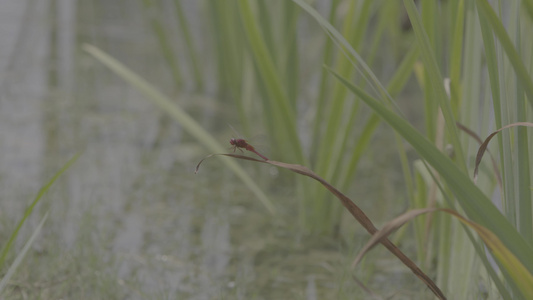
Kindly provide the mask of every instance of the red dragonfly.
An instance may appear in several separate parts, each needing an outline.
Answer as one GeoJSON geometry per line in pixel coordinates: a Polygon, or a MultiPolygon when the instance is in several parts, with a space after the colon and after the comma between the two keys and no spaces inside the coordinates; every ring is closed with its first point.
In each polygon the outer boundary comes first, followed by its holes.
{"type": "Polygon", "coordinates": [[[255,150],[256,149],[245,140],[243,139],[230,138],[230,143],[233,147],[233,152],[238,149],[239,150],[243,153],[242,148],[244,148],[244,149],[254,153],[264,159],[265,161],[269,159],[255,150]]]}

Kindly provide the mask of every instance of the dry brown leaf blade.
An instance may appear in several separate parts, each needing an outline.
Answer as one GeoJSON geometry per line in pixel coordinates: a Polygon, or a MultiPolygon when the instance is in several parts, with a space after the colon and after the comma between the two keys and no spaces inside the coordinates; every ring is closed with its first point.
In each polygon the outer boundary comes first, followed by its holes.
{"type": "MultiPolygon", "coordinates": [[[[303,166],[290,164],[270,160],[264,162],[269,164],[288,169],[294,172],[313,178],[319,182],[340,200],[343,205],[354,217],[370,234],[374,235],[378,230],[367,216],[353,201],[322,178],[309,169],[303,166]]],[[[446,299],[446,298],[438,286],[409,258],[395,245],[385,237],[379,241],[382,244],[416,275],[420,279],[424,282],[433,293],[440,299],[446,299]]]]}
{"type": "Polygon", "coordinates": [[[502,242],[495,234],[488,229],[474,222],[467,219],[455,211],[448,209],[439,209],[453,215],[459,219],[464,224],[475,230],[490,251],[494,258],[499,261],[502,267],[506,269],[509,275],[513,278],[513,282],[520,290],[523,293],[524,299],[533,299],[533,275],[522,263],[502,242]]]}
{"type": "Polygon", "coordinates": [[[475,230],[492,254],[509,273],[515,282],[527,299],[533,299],[533,276],[505,245],[501,241],[496,235],[486,228],[474,222],[469,220],[455,211],[447,208],[425,208],[423,209],[412,210],[403,214],[389,222],[370,239],[354,260],[351,268],[355,268],[365,254],[378,243],[385,239],[387,236],[407,222],[421,214],[437,211],[443,211],[457,218],[462,223],[475,230]]]}
{"type": "Polygon", "coordinates": [[[425,208],[421,209],[417,209],[408,211],[401,215],[386,223],[379,231],[374,234],[371,238],[363,247],[358,254],[354,260],[352,264],[352,269],[354,269],[364,256],[368,252],[375,246],[381,242],[385,238],[409,221],[422,214],[432,212],[438,209],[436,208],[425,208]]]}
{"type": "MultiPolygon", "coordinates": [[[[342,204],[363,227],[373,236],[378,230],[364,212],[348,197],[315,173],[306,167],[301,165],[291,164],[270,160],[265,161],[241,155],[231,154],[211,154],[198,163],[196,173],[200,165],[204,160],[213,156],[218,155],[227,156],[264,163],[290,170],[294,172],[311,178],[319,182],[334,195],[340,200],[342,204]]],[[[379,241],[418,277],[422,280],[435,295],[440,299],[446,299],[446,298],[438,286],[409,258],[395,245],[385,237],[379,241]]]]}
{"type": "Polygon", "coordinates": [[[533,123],[527,122],[517,122],[515,123],[509,124],[495,131],[489,135],[481,145],[478,150],[476,157],[475,167],[474,172],[474,182],[476,182],[478,173],[478,168],[482,158],[487,148],[490,141],[496,134],[505,129],[513,127],[520,126],[533,127],[533,123]]]}
{"type": "MultiPolygon", "coordinates": [[[[501,190],[502,188],[502,181],[500,173],[497,162],[496,161],[492,154],[488,149],[487,151],[490,156],[495,176],[499,186],[501,190]]],[[[455,122],[458,128],[466,133],[477,141],[480,145],[484,143],[483,142],[479,136],[473,131],[464,125],[459,122],[455,122]]],[[[477,178],[474,174],[474,182],[476,182],[477,178]]]]}
{"type": "Polygon", "coordinates": [[[266,162],[265,160],[261,160],[251,157],[243,155],[234,154],[230,153],[214,153],[216,154],[212,154],[208,155],[201,160],[200,161],[197,165],[195,169],[195,174],[197,174],[199,170],[201,164],[206,160],[212,157],[217,156],[227,156],[241,159],[254,161],[259,162],[266,162]]]}
{"type": "Polygon", "coordinates": [[[354,275],[352,277],[355,283],[364,291],[373,298],[377,300],[383,300],[383,298],[369,288],[360,280],[354,275]]]}

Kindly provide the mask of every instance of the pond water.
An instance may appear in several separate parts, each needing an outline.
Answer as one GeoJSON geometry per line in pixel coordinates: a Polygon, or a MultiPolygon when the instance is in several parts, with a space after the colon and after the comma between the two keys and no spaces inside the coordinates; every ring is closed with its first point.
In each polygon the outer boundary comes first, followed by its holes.
{"type": "MultiPolygon", "coordinates": [[[[175,91],[143,12],[140,1],[21,1],[0,1],[0,87],[0,241],[5,241],[42,185],[76,153],[81,153],[79,160],[59,179],[24,226],[15,248],[19,250],[46,212],[51,212],[42,232],[8,286],[4,299],[200,299],[364,299],[368,297],[352,279],[352,274],[384,295],[396,294],[393,299],[411,299],[414,294],[428,296],[430,292],[404,267],[383,249],[372,252],[359,271],[352,272],[348,266],[368,237],[355,222],[347,218],[345,223],[354,230],[349,237],[339,238],[305,235],[295,222],[298,207],[292,187],[280,184],[274,190],[268,181],[276,180],[266,166],[257,167],[242,163],[251,175],[264,179],[264,190],[280,210],[276,216],[270,215],[243,184],[215,158],[204,163],[199,174],[194,175],[195,164],[209,152],[181,130],[180,126],[123,81],[81,50],[82,43],[91,43],[112,55],[170,95],[222,141],[232,136],[229,129],[216,129],[237,118],[230,109],[220,110],[209,86],[200,94],[188,91],[175,91]]],[[[354,186],[362,198],[384,197],[401,193],[399,174],[377,168],[371,159],[360,166],[367,175],[354,186]]],[[[406,208],[400,204],[379,209],[369,203],[361,205],[382,221],[406,208]]],[[[199,10],[194,1],[184,1],[185,9],[193,15],[199,10]]],[[[202,24],[191,18],[193,30],[202,24]]],[[[390,130],[383,131],[382,139],[390,138],[390,130]]]]}

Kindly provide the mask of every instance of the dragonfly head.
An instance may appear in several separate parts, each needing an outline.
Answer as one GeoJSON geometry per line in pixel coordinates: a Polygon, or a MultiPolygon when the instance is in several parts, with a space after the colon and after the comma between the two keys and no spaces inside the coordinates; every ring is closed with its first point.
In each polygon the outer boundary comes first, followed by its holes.
{"type": "Polygon", "coordinates": [[[232,145],[236,145],[237,141],[237,139],[233,138],[230,139],[230,144],[232,145]]]}

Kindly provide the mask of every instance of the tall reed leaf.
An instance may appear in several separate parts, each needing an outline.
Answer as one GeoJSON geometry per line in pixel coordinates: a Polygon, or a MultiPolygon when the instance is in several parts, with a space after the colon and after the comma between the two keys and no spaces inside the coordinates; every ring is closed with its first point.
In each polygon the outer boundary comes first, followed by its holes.
{"type": "Polygon", "coordinates": [[[429,87],[434,91],[435,100],[441,109],[444,117],[448,135],[454,148],[459,166],[464,171],[466,171],[466,167],[462,148],[459,140],[455,123],[456,123],[443,83],[444,82],[429,40],[422,26],[422,21],[414,3],[412,0],[403,0],[419,45],[422,59],[430,81],[429,87]]]}
{"type": "Polygon", "coordinates": [[[5,274],[0,281],[0,297],[4,289],[20,264],[33,243],[39,234],[46,221],[48,217],[48,212],[47,212],[30,237],[22,249],[17,255],[15,259],[5,274]]]}
{"type": "Polygon", "coordinates": [[[523,86],[530,104],[533,109],[533,81],[526,68],[524,62],[515,48],[501,21],[496,14],[490,5],[486,0],[476,0],[477,5],[481,17],[485,18],[487,22],[491,27],[498,38],[507,56],[513,67],[517,77],[523,86]]]}
{"type": "MultiPolygon", "coordinates": [[[[83,49],[117,74],[141,92],[150,100],[165,112],[171,115],[175,120],[181,124],[186,131],[213,152],[223,152],[227,149],[221,145],[215,138],[204,129],[190,116],[183,110],[164,95],[158,91],[150,84],[116,60],[94,46],[84,44],[83,49]]],[[[223,162],[237,175],[271,213],[274,213],[275,209],[272,203],[257,185],[240,166],[230,159],[223,158],[223,162]]]]}
{"type": "Polygon", "coordinates": [[[405,120],[387,108],[374,98],[358,87],[353,85],[346,79],[329,69],[331,73],[335,76],[355,94],[376,112],[385,121],[406,140],[412,145],[419,154],[423,158],[437,171],[446,182],[471,220],[487,228],[495,234],[523,264],[530,272],[533,272],[533,249],[492,203],[490,200],[478,187],[474,185],[471,179],[463,172],[445,155],[441,152],[428,140],[411,125],[405,120]]]}
{"type": "Polygon", "coordinates": [[[251,8],[248,0],[239,0],[238,2],[242,20],[244,27],[258,70],[265,85],[272,113],[271,117],[280,122],[279,127],[285,129],[278,132],[281,136],[282,141],[288,144],[279,144],[285,147],[288,152],[292,154],[293,159],[295,159],[299,162],[306,162],[296,129],[296,117],[295,112],[290,105],[290,100],[287,93],[282,84],[280,77],[277,73],[273,58],[269,52],[263,36],[259,30],[258,25],[251,8]]]}
{"type": "Polygon", "coordinates": [[[23,218],[19,222],[14,231],[0,253],[0,268],[4,263],[7,255],[12,246],[13,243],[17,237],[20,230],[22,226],[31,214],[37,203],[41,200],[44,195],[50,188],[57,179],[79,158],[79,153],[73,157],[52,177],[49,182],[42,187],[37,194],[35,198],[25,211],[23,218]]]}
{"type": "Polygon", "coordinates": [[[455,211],[450,209],[427,208],[409,211],[388,222],[377,232],[373,236],[361,250],[353,262],[352,269],[358,264],[365,254],[382,240],[386,238],[392,233],[409,221],[422,214],[430,213],[436,211],[440,211],[445,212],[455,217],[465,225],[476,231],[480,237],[494,256],[507,271],[511,276],[516,284],[519,288],[520,293],[528,299],[533,299],[533,276],[516,258],[495,235],[484,227],[469,220],[455,211]]]}

